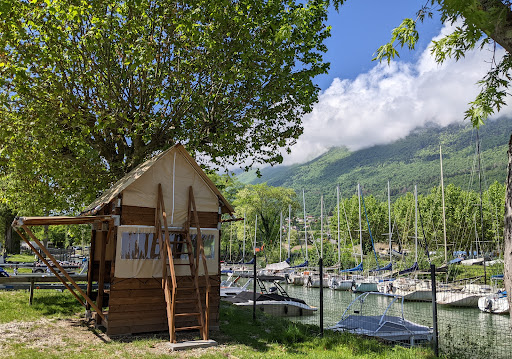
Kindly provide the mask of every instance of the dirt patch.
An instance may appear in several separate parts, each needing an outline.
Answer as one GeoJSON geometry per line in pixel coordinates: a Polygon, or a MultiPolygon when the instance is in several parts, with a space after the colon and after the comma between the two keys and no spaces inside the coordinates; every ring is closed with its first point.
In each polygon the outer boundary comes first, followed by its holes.
{"type": "MultiPolygon", "coordinates": [[[[21,344],[26,348],[61,353],[65,357],[73,356],[73,353],[100,352],[105,353],[106,357],[113,357],[128,353],[135,357],[148,354],[159,355],[163,354],[187,358],[199,357],[208,354],[229,352],[228,347],[222,344],[216,347],[204,349],[197,349],[181,352],[171,352],[169,348],[169,337],[167,333],[145,334],[109,338],[101,330],[94,328],[94,322],[90,322],[82,318],[70,318],[66,319],[42,319],[31,322],[21,322],[17,321],[4,324],[0,324],[0,333],[4,333],[0,338],[0,352],[10,352],[9,347],[14,344],[21,344]]],[[[179,340],[193,340],[197,335],[192,334],[180,335],[179,340]]],[[[229,353],[225,353],[227,357],[232,357],[229,353]]],[[[226,338],[219,338],[221,342],[226,338]]]]}

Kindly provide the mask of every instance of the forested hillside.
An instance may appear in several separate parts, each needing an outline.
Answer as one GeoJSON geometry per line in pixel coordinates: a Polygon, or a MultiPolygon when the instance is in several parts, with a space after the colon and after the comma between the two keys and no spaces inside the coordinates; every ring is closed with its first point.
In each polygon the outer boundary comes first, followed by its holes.
{"type": "MultiPolygon", "coordinates": [[[[361,183],[364,193],[373,195],[382,200],[387,196],[387,181],[390,181],[392,200],[405,193],[413,190],[415,183],[420,194],[425,194],[440,183],[439,145],[442,145],[444,174],[445,185],[453,184],[464,189],[478,190],[478,177],[476,157],[476,131],[468,122],[442,128],[435,126],[431,126],[417,130],[405,138],[390,144],[375,146],[350,153],[346,148],[332,148],[328,152],[309,162],[300,165],[268,167],[261,170],[262,175],[259,179],[254,172],[242,173],[237,176],[240,181],[253,184],[265,182],[273,186],[291,187],[301,195],[304,188],[306,193],[306,204],[308,212],[314,214],[319,213],[320,194],[324,194],[327,211],[335,207],[335,186],[339,184],[343,197],[351,196],[355,193],[357,182],[361,183]]],[[[512,119],[502,118],[488,123],[480,128],[482,173],[484,190],[494,182],[504,183],[506,178],[507,144],[512,128],[512,119]]]]}

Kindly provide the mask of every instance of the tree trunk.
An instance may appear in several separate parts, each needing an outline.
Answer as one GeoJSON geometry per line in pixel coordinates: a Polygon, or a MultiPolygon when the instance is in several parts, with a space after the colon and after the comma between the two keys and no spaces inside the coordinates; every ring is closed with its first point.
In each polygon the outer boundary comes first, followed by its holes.
{"type": "Polygon", "coordinates": [[[20,239],[18,235],[14,232],[11,226],[11,224],[14,218],[13,214],[12,216],[7,216],[5,219],[5,249],[7,253],[12,254],[19,254],[20,252],[20,239]]]}
{"type": "MultiPolygon", "coordinates": [[[[507,179],[506,190],[505,207],[504,230],[504,282],[507,293],[512,293],[512,134],[509,142],[508,159],[507,179]]],[[[512,295],[508,295],[509,306],[512,308],[512,295]]],[[[511,315],[510,326],[512,330],[512,317],[511,315]]]]}
{"type": "Polygon", "coordinates": [[[43,237],[43,243],[44,247],[48,248],[48,234],[49,226],[47,225],[44,226],[43,237]]]}

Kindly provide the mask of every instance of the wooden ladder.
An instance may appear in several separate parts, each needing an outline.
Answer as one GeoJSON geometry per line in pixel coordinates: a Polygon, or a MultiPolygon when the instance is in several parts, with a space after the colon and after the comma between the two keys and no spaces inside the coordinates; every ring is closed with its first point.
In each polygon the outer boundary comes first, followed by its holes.
{"type": "Polygon", "coordinates": [[[160,252],[163,265],[162,270],[162,286],[167,304],[166,306],[170,338],[170,343],[176,343],[176,331],[199,330],[203,340],[208,340],[209,306],[209,298],[210,286],[205,254],[192,187],[189,188],[189,199],[187,220],[184,230],[179,233],[173,233],[173,241],[169,232],[163,197],[161,183],[158,187],[157,215],[155,219],[156,233],[161,250],[160,252]],[[203,311],[199,282],[199,261],[201,256],[205,275],[205,282],[206,286],[205,301],[206,307],[203,311]],[[189,266],[192,283],[185,281],[183,277],[179,281],[176,276],[176,266],[189,266]],[[190,231],[190,226],[193,214],[197,232],[196,251],[195,256],[190,231]],[[196,325],[176,326],[176,318],[194,318],[196,325]],[[174,259],[178,258],[183,255],[187,256],[189,262],[181,263],[175,263],[174,259]],[[178,305],[185,305],[188,310],[178,313],[176,309],[178,305]],[[162,225],[164,229],[162,234],[162,225]]]}

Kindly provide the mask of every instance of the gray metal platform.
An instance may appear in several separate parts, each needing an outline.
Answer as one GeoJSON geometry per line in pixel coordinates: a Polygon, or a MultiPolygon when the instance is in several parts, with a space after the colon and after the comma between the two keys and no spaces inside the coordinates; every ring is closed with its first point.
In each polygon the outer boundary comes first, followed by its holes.
{"type": "Polygon", "coordinates": [[[170,350],[173,351],[187,350],[200,348],[204,348],[216,346],[219,344],[214,340],[197,340],[195,341],[188,341],[177,343],[169,343],[170,350]]]}

